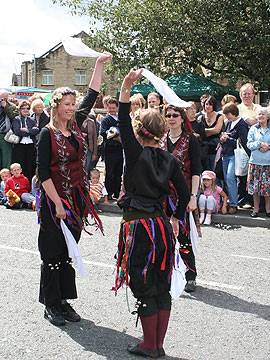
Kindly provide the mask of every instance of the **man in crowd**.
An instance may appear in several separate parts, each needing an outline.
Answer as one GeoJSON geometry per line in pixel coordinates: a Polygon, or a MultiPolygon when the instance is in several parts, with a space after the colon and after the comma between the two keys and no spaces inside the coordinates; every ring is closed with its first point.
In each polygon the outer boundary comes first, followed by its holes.
{"type": "Polygon", "coordinates": [[[107,102],[107,107],[108,113],[102,121],[100,131],[100,135],[103,136],[104,142],[105,170],[105,186],[107,190],[109,200],[116,199],[119,197],[120,190],[121,186],[121,180],[123,169],[123,150],[119,134],[118,123],[118,118],[117,114],[118,110],[118,101],[114,98],[110,98],[107,102]]]}
{"type": "Polygon", "coordinates": [[[14,105],[8,101],[8,92],[4,90],[0,90],[0,169],[5,168],[9,168],[11,163],[12,151],[12,145],[6,141],[5,141],[4,137],[11,127],[11,121],[18,115],[18,111],[15,105],[14,105]]]}

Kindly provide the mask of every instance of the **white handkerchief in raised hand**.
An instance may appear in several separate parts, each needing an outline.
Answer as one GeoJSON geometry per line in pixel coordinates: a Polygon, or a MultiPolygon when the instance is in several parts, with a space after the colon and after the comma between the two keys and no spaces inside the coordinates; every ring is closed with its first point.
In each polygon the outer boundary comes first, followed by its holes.
{"type": "Polygon", "coordinates": [[[164,80],[158,77],[150,71],[146,69],[142,70],[142,75],[148,79],[153,85],[156,89],[163,97],[167,102],[168,104],[173,105],[178,107],[182,107],[187,108],[185,107],[190,107],[190,103],[183,100],[176,95],[176,94],[168,85],[164,80]]]}
{"type": "Polygon", "coordinates": [[[90,48],[85,44],[84,44],[80,38],[69,37],[62,40],[62,43],[66,52],[70,55],[74,56],[87,57],[94,57],[94,58],[99,56],[103,54],[101,53],[100,53],[90,48]]]}

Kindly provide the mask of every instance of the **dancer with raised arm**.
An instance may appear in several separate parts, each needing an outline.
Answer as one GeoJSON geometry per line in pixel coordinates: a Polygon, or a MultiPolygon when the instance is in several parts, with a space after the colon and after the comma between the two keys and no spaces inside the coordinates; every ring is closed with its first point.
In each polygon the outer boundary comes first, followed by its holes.
{"type": "Polygon", "coordinates": [[[49,124],[41,130],[39,138],[37,163],[38,167],[38,177],[41,183],[40,200],[40,207],[38,211],[40,215],[40,227],[38,239],[38,244],[42,262],[41,269],[40,294],[39,299],[45,306],[44,317],[56,326],[65,325],[66,320],[73,322],[80,321],[80,317],[66,300],[78,298],[75,282],[75,273],[69,257],[65,239],[60,226],[60,219],[65,219],[66,223],[78,243],[81,232],[87,222],[87,215],[92,214],[98,226],[102,228],[102,224],[96,214],[89,195],[89,183],[85,167],[87,146],[79,127],[87,116],[97,97],[101,84],[104,62],[111,60],[111,54],[105,53],[97,58],[94,71],[89,85],[89,89],[76,114],[77,124],[75,120],[76,100],[76,91],[66,88],[59,88],[54,91],[51,101],[52,110],[49,124]]]}
{"type": "Polygon", "coordinates": [[[173,263],[174,240],[173,235],[177,238],[179,229],[179,219],[183,219],[189,199],[189,192],[177,161],[170,153],[159,148],[159,142],[166,130],[165,120],[159,112],[154,109],[142,110],[139,117],[135,119],[135,127],[133,131],[130,115],[130,90],[132,85],[141,75],[142,70],[131,70],[128,75],[124,78],[120,94],[119,117],[119,129],[125,155],[124,183],[125,193],[118,205],[123,208],[123,218],[120,229],[118,251],[117,272],[115,290],[119,289],[124,283],[128,284],[137,300],[138,314],[143,328],[143,342],[128,346],[128,351],[133,354],[155,358],[165,356],[163,344],[168,325],[171,310],[170,281],[173,263]],[[163,211],[163,203],[169,192],[169,184],[170,180],[174,185],[179,198],[175,211],[169,220],[163,211]]]}

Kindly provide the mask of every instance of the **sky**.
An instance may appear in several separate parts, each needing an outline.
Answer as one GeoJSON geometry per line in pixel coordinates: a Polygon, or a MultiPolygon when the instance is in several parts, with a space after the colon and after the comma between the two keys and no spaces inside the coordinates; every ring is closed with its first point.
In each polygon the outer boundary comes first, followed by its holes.
{"type": "Polygon", "coordinates": [[[23,61],[32,60],[34,53],[37,58],[60,42],[62,38],[68,36],[76,34],[83,30],[89,33],[89,18],[81,16],[72,16],[69,12],[68,8],[53,4],[50,0],[10,0],[6,1],[1,1],[1,19],[0,42],[0,88],[11,85],[12,77],[13,73],[20,74],[20,65],[23,61]],[[25,55],[19,55],[18,52],[25,53],[25,55]]]}

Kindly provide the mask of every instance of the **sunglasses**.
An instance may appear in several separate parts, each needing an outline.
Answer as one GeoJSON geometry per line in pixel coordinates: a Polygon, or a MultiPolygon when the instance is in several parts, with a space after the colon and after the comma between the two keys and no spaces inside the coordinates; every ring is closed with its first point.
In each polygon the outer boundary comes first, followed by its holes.
{"type": "Polygon", "coordinates": [[[174,114],[176,113],[172,114],[166,114],[165,117],[168,118],[172,118],[170,117],[175,118],[176,118],[180,116],[180,114],[174,114]]]}
{"type": "Polygon", "coordinates": [[[30,107],[23,107],[21,108],[19,109],[21,110],[30,110],[30,107]]]}

